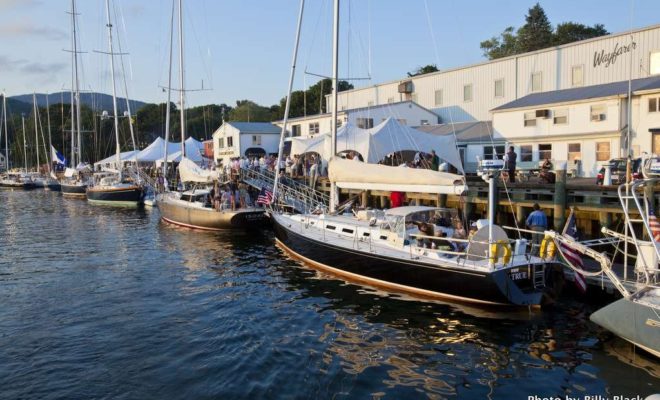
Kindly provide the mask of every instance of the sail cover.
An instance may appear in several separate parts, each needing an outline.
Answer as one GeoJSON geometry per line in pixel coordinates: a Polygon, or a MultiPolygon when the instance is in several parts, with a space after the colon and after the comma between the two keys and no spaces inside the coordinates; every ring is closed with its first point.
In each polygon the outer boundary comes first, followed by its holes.
{"type": "Polygon", "coordinates": [[[192,160],[186,157],[185,157],[180,160],[179,165],[179,172],[182,182],[206,183],[210,183],[219,178],[219,173],[216,171],[206,170],[201,168],[192,160]]]}
{"type": "Polygon", "coordinates": [[[389,166],[385,165],[364,163],[359,161],[343,159],[335,157],[330,160],[328,168],[330,181],[336,183],[338,187],[347,189],[374,190],[445,194],[461,194],[466,188],[461,175],[435,171],[431,170],[389,166]]]}

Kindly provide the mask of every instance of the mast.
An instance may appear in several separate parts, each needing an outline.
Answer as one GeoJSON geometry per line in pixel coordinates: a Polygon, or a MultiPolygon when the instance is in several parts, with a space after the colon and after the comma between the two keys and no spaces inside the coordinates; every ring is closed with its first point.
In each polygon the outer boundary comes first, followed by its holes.
{"type": "Polygon", "coordinates": [[[33,92],[33,106],[34,122],[35,134],[35,138],[36,162],[37,160],[36,168],[36,172],[39,172],[39,167],[40,163],[39,156],[39,151],[38,130],[37,112],[36,97],[36,93],[33,92]]]}
{"type": "Polygon", "coordinates": [[[179,50],[180,84],[180,109],[181,143],[181,154],[182,158],[185,157],[185,107],[184,100],[185,96],[184,91],[185,84],[184,83],[184,78],[185,78],[183,61],[184,55],[184,43],[183,28],[182,5],[182,0],[178,0],[179,18],[179,50]]]}
{"type": "Polygon", "coordinates": [[[167,170],[168,146],[170,131],[170,126],[171,112],[170,108],[171,96],[172,74],[173,41],[174,23],[174,12],[175,14],[174,0],[172,3],[172,9],[170,31],[169,65],[168,76],[167,94],[166,113],[165,139],[164,146],[165,146],[164,153],[164,161],[162,169],[163,179],[166,179],[167,175],[167,170]]]}
{"type": "MultiPolygon", "coordinates": [[[[72,0],[72,7],[73,29],[73,36],[74,44],[73,42],[74,65],[75,87],[76,109],[77,148],[78,162],[82,162],[81,131],[81,115],[80,96],[79,85],[78,62],[78,53],[76,35],[76,21],[75,23],[76,11],[75,0],[72,0]]],[[[72,136],[73,138],[73,131],[72,136]]]]}
{"type": "MultiPolygon", "coordinates": [[[[108,54],[110,58],[110,70],[112,82],[113,111],[114,115],[115,136],[116,144],[116,166],[119,170],[121,168],[120,151],[119,126],[117,111],[116,88],[115,82],[114,67],[113,40],[112,42],[112,26],[110,16],[109,0],[106,0],[107,24],[108,30],[109,52],[108,54]]],[[[121,169],[120,171],[120,178],[121,176],[121,169]]]]}
{"type": "MultiPolygon", "coordinates": [[[[278,163],[276,171],[279,171],[279,165],[283,157],[284,138],[286,134],[287,130],[286,131],[290,108],[292,88],[293,84],[296,66],[302,20],[304,8],[304,0],[301,0],[299,13],[293,54],[292,59],[292,64],[288,88],[285,107],[283,124],[280,137],[277,162],[278,163]]],[[[273,189],[273,198],[276,198],[278,189],[279,173],[275,174],[273,189]]]]}
{"type": "Polygon", "coordinates": [[[52,145],[51,130],[51,126],[49,106],[49,97],[48,93],[46,97],[47,115],[47,124],[49,143],[49,147],[47,153],[46,153],[48,161],[48,166],[49,174],[52,178],[52,165],[53,161],[52,156],[52,151],[53,147],[52,145]]]}
{"type": "Polygon", "coordinates": [[[71,138],[70,161],[71,168],[76,168],[75,155],[75,125],[74,94],[77,71],[76,64],[77,55],[75,51],[76,34],[75,11],[75,0],[71,0],[72,34],[72,57],[72,83],[70,96],[71,116],[71,138]]]}
{"type": "MultiPolygon", "coordinates": [[[[331,140],[332,158],[337,154],[337,134],[338,84],[338,57],[339,35],[339,0],[334,0],[333,45],[332,86],[332,90],[333,104],[331,120],[331,140]]],[[[338,193],[336,183],[332,182],[331,186],[330,201],[330,211],[334,213],[338,200],[338,193]]]]}
{"type": "Polygon", "coordinates": [[[24,170],[26,174],[27,172],[27,160],[26,141],[25,122],[25,114],[23,113],[21,114],[22,122],[23,141],[24,145],[24,170]]]}
{"type": "Polygon", "coordinates": [[[9,160],[8,135],[7,122],[6,101],[6,94],[7,93],[3,92],[3,116],[4,120],[5,142],[5,148],[6,166],[6,170],[9,171],[9,160]]]}

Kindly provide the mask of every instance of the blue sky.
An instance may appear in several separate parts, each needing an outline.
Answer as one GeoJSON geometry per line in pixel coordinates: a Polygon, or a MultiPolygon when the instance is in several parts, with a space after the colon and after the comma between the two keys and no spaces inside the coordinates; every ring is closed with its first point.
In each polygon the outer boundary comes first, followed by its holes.
{"type": "MultiPolygon", "coordinates": [[[[342,24],[341,77],[372,78],[353,82],[359,86],[397,79],[419,66],[435,63],[442,69],[484,61],[479,42],[498,34],[507,26],[519,27],[533,1],[507,0],[498,1],[382,0],[344,0],[342,4],[342,24]]],[[[192,89],[209,88],[213,90],[187,93],[187,104],[232,103],[240,99],[250,99],[264,105],[275,104],[286,92],[299,0],[184,0],[185,52],[186,87],[192,89]]],[[[0,86],[10,95],[36,92],[55,92],[71,86],[70,54],[61,50],[70,48],[70,0],[0,0],[0,86]]],[[[171,0],[113,0],[117,18],[114,22],[123,50],[131,54],[124,59],[130,97],[149,102],[163,102],[166,98],[159,86],[165,85],[167,77],[171,0]]],[[[660,3],[656,0],[616,1],[612,0],[540,1],[552,23],[571,21],[587,24],[603,23],[611,33],[660,23],[660,3]]],[[[108,58],[93,50],[108,51],[104,0],[78,0],[79,32],[82,49],[82,84],[84,88],[111,93],[108,58]]],[[[307,0],[295,88],[302,89],[319,79],[302,72],[330,75],[332,0],[307,0]]],[[[173,85],[178,86],[178,66],[174,71],[173,85]]]]}

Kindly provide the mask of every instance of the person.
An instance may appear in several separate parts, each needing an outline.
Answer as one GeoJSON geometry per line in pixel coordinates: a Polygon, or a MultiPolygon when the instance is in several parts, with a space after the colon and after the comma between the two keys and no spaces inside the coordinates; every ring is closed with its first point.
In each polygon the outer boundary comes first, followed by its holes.
{"type": "Polygon", "coordinates": [[[232,206],[233,200],[233,196],[228,185],[225,185],[222,193],[221,200],[221,209],[226,210],[226,209],[230,209],[232,206]]]}
{"type": "Polygon", "coordinates": [[[515,175],[516,167],[517,155],[514,150],[514,147],[510,145],[509,150],[506,154],[507,160],[507,167],[509,179],[510,184],[511,183],[515,183],[515,175]]]}
{"type": "MultiPolygon", "coordinates": [[[[435,236],[435,229],[433,224],[428,222],[418,221],[412,221],[413,224],[417,226],[421,235],[432,237],[435,236]]],[[[435,242],[433,242],[428,238],[418,238],[418,246],[421,247],[431,248],[435,248],[435,242]]]]}
{"type": "Polygon", "coordinates": [[[540,244],[544,236],[543,233],[548,228],[547,217],[543,211],[540,208],[539,204],[535,203],[533,206],[533,212],[529,214],[529,215],[526,221],[526,226],[531,230],[538,233],[532,234],[532,247],[537,255],[539,247],[540,249],[540,244]]]}
{"type": "Polygon", "coordinates": [[[539,177],[542,182],[549,183],[555,183],[555,174],[551,171],[553,167],[553,165],[549,158],[546,158],[541,167],[541,169],[539,177]]]}
{"type": "Polygon", "coordinates": [[[309,184],[311,188],[315,188],[316,186],[319,174],[320,164],[319,160],[316,156],[312,156],[312,164],[310,167],[310,171],[309,184]]]}
{"type": "Polygon", "coordinates": [[[390,207],[393,208],[400,207],[402,206],[405,199],[405,194],[402,192],[396,191],[392,191],[390,195],[390,207]]]}
{"type": "Polygon", "coordinates": [[[438,156],[436,154],[435,150],[432,150],[431,153],[431,169],[435,171],[437,171],[439,170],[440,160],[438,156]]]}

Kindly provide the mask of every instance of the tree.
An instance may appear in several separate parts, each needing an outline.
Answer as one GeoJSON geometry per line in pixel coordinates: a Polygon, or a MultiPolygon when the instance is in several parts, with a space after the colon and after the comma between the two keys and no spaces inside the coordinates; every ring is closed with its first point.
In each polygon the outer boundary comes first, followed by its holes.
{"type": "Polygon", "coordinates": [[[240,100],[236,102],[236,107],[231,110],[226,120],[231,121],[263,122],[271,122],[271,112],[270,108],[261,106],[250,100],[240,100]]]}
{"type": "Polygon", "coordinates": [[[584,40],[609,34],[609,33],[602,24],[596,24],[592,27],[587,26],[579,23],[568,22],[557,24],[553,39],[553,45],[560,45],[577,41],[584,40]]]}
{"type": "Polygon", "coordinates": [[[518,31],[516,47],[518,51],[523,53],[537,50],[545,48],[552,44],[553,40],[553,32],[552,27],[543,9],[538,2],[534,7],[530,8],[526,17],[526,23],[518,31]]]}
{"type": "MultiPolygon", "coordinates": [[[[319,81],[304,91],[296,91],[292,92],[289,116],[293,118],[309,115],[313,115],[327,112],[324,108],[325,97],[331,93],[332,89],[332,81],[329,77],[319,81]]],[[[283,97],[280,101],[278,109],[278,117],[274,119],[283,119],[286,102],[286,97],[283,97]]],[[[338,92],[353,89],[353,85],[341,79],[338,83],[338,92]]]]}
{"type": "Polygon", "coordinates": [[[439,70],[435,64],[429,64],[427,65],[422,67],[418,67],[415,71],[407,73],[408,77],[412,77],[416,76],[430,73],[439,71],[439,70]]]}
{"type": "Polygon", "coordinates": [[[506,28],[499,36],[481,42],[480,46],[485,57],[491,60],[546,48],[555,45],[559,45],[600,36],[609,34],[603,24],[596,24],[592,27],[572,22],[559,23],[554,31],[542,7],[537,3],[534,7],[530,8],[525,18],[527,22],[516,31],[512,26],[506,28]]]}
{"type": "Polygon", "coordinates": [[[517,37],[514,31],[514,27],[510,26],[505,29],[500,35],[500,38],[496,37],[492,37],[491,39],[481,42],[480,46],[484,53],[483,53],[485,57],[491,60],[509,56],[517,54],[517,37]]]}

